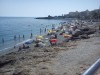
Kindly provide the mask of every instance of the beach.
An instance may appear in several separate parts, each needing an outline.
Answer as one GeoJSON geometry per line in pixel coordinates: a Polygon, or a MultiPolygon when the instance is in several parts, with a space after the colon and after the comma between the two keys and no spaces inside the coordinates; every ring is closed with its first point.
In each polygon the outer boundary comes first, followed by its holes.
{"type": "MultiPolygon", "coordinates": [[[[33,47],[33,45],[30,45],[30,48],[26,49],[23,49],[18,51],[18,48],[13,49],[3,54],[2,55],[0,58],[0,75],[80,75],[86,71],[94,62],[100,58],[100,34],[98,30],[98,26],[99,24],[94,25],[96,26],[91,26],[98,31],[88,36],[91,38],[85,39],[78,39],[73,41],[65,42],[60,42],[64,40],[64,38],[63,37],[59,35],[58,38],[58,40],[60,40],[58,44],[54,46],[39,47],[33,47]]],[[[100,70],[98,70],[95,74],[95,75],[99,75],[100,74],[100,70]]]]}
{"type": "Polygon", "coordinates": [[[100,0],[0,0],[0,75],[100,75],[100,0]]]}

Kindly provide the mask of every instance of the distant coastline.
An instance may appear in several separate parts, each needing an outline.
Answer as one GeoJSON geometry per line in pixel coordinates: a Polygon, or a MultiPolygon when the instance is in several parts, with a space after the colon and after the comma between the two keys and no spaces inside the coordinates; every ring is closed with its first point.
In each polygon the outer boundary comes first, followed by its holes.
{"type": "Polygon", "coordinates": [[[49,15],[46,17],[37,17],[34,19],[65,19],[72,18],[84,20],[98,20],[96,19],[100,20],[100,9],[96,9],[91,11],[87,10],[80,12],[76,11],[74,12],[70,12],[67,14],[63,14],[60,16],[53,16],[49,15]]]}
{"type": "Polygon", "coordinates": [[[49,17],[38,17],[34,19],[53,19],[55,18],[49,15],[47,16],[49,17]]]}

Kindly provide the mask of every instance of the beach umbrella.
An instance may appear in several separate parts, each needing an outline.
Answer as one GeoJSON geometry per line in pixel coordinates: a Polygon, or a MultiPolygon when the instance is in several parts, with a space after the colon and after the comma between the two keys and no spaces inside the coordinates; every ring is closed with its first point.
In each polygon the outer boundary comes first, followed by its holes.
{"type": "Polygon", "coordinates": [[[28,40],[30,41],[26,41],[25,44],[32,44],[33,42],[33,40],[28,40]]]}
{"type": "Polygon", "coordinates": [[[41,39],[36,39],[36,41],[40,42],[41,41],[43,40],[41,39]]]}
{"type": "Polygon", "coordinates": [[[52,44],[56,44],[57,43],[57,39],[50,39],[50,43],[52,44]]]}
{"type": "Polygon", "coordinates": [[[41,35],[37,36],[36,35],[36,39],[41,39],[42,41],[43,37],[44,36],[39,36],[41,35]]]}
{"type": "Polygon", "coordinates": [[[33,40],[31,39],[26,40],[24,43],[27,44],[32,44],[33,42],[33,40]]]}
{"type": "Polygon", "coordinates": [[[25,44],[31,44],[33,42],[25,42],[25,44]]]}
{"type": "Polygon", "coordinates": [[[52,32],[52,30],[48,30],[48,33],[51,34],[52,32]]]}

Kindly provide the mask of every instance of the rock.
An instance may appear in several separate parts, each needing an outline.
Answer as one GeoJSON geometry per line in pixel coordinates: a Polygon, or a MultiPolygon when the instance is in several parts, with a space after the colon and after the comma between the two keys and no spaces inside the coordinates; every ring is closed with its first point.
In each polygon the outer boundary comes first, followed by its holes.
{"type": "Polygon", "coordinates": [[[79,37],[77,36],[82,35],[83,39],[85,37],[86,39],[86,35],[88,35],[93,34],[97,31],[94,29],[87,28],[79,31],[75,31],[73,35],[73,37],[79,37]],[[85,36],[84,37],[84,35],[85,35],[85,36]]]}
{"type": "Polygon", "coordinates": [[[86,34],[81,35],[79,36],[81,40],[82,39],[88,39],[90,37],[86,34]]]}
{"type": "Polygon", "coordinates": [[[94,29],[90,29],[89,31],[84,32],[84,34],[91,35],[89,34],[94,34],[96,31],[94,29]]]}
{"type": "Polygon", "coordinates": [[[0,61],[0,68],[8,64],[12,64],[16,61],[14,60],[6,60],[4,61],[0,61]]]}
{"type": "Polygon", "coordinates": [[[82,34],[84,33],[81,31],[76,31],[73,35],[73,37],[77,37],[82,34]]]}
{"type": "Polygon", "coordinates": [[[89,28],[87,27],[83,28],[81,28],[81,31],[89,31],[89,28]]]}

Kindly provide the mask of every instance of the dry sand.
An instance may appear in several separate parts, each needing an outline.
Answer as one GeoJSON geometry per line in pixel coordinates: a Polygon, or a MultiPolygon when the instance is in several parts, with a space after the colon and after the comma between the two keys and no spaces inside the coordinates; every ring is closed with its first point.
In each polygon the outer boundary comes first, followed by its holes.
{"type": "MultiPolygon", "coordinates": [[[[3,55],[5,56],[0,57],[0,61],[1,63],[5,62],[9,62],[2,65],[0,65],[0,75],[80,75],[82,73],[99,58],[100,58],[100,37],[98,36],[92,35],[90,39],[80,40],[70,42],[62,44],[58,46],[53,47],[41,48],[36,48],[32,50],[33,49],[24,50],[17,52],[13,52],[9,54],[3,55]]],[[[100,70],[98,70],[98,72],[94,75],[96,75],[100,74],[100,70]]]]}
{"type": "MultiPolygon", "coordinates": [[[[80,40],[72,41],[66,43],[62,43],[56,46],[50,47],[40,48],[36,48],[24,49],[20,51],[12,52],[8,54],[4,55],[0,57],[0,75],[80,75],[93,64],[96,60],[100,58],[100,34],[99,32],[97,36],[97,34],[92,34],[89,39],[80,40]]],[[[95,74],[95,75],[99,75],[100,73],[100,68],[95,74]]]]}

